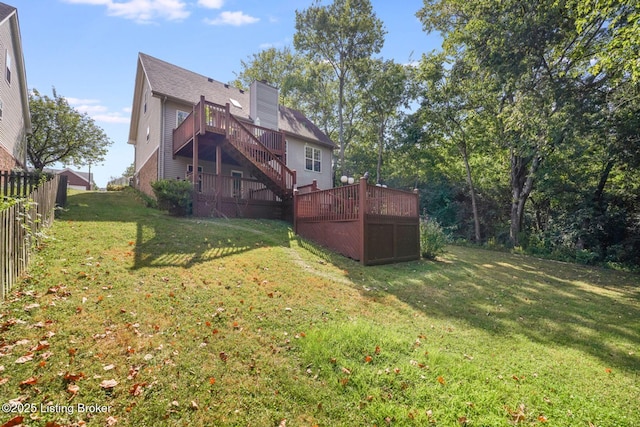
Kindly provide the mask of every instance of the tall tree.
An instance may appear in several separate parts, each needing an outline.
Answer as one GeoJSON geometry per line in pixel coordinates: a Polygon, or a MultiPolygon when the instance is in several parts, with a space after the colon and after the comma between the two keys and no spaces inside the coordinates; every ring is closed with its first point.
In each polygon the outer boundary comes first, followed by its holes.
{"type": "Polygon", "coordinates": [[[361,73],[360,86],[362,90],[364,114],[372,120],[367,120],[375,129],[377,144],[376,183],[381,183],[381,172],[386,139],[389,137],[388,128],[392,120],[398,116],[400,107],[407,104],[410,94],[409,88],[410,76],[408,68],[389,60],[373,60],[365,62],[367,69],[361,73]]]}
{"type": "Polygon", "coordinates": [[[476,74],[462,56],[448,60],[442,53],[423,56],[420,65],[419,77],[424,87],[420,108],[416,113],[425,126],[425,130],[431,138],[437,138],[444,146],[451,145],[458,151],[464,166],[465,176],[471,202],[471,209],[473,217],[475,241],[480,244],[482,237],[477,198],[470,159],[472,147],[477,141],[486,141],[487,127],[483,122],[486,118],[487,105],[491,98],[492,90],[480,75],[476,74]],[[475,136],[484,133],[484,138],[475,136]]]}
{"type": "Polygon", "coordinates": [[[585,32],[576,31],[576,11],[555,0],[544,0],[534,3],[523,0],[508,0],[500,2],[485,0],[470,2],[463,0],[424,0],[425,7],[417,13],[427,31],[439,30],[445,39],[444,45],[448,53],[463,52],[474,61],[477,72],[484,74],[497,85],[500,102],[496,114],[498,124],[496,138],[510,153],[511,192],[512,196],[510,234],[512,245],[520,245],[526,203],[535,187],[541,164],[549,154],[568,142],[575,116],[582,115],[581,102],[590,92],[598,90],[601,80],[587,81],[586,75],[590,59],[604,36],[604,19],[596,22],[585,32]]]}
{"type": "Polygon", "coordinates": [[[103,161],[108,149],[112,142],[100,127],[94,124],[94,120],[86,114],[81,114],[69,105],[66,99],[58,94],[53,89],[53,98],[42,95],[35,89],[30,93],[29,98],[32,126],[32,134],[28,135],[28,143],[27,152],[28,160],[36,170],[41,170],[47,166],[58,162],[80,166],[97,163],[103,161]]]}
{"type": "Polygon", "coordinates": [[[318,62],[326,61],[332,68],[338,82],[338,133],[340,149],[340,167],[344,168],[344,154],[349,141],[345,137],[344,120],[345,90],[351,78],[351,74],[359,61],[379,52],[384,42],[384,31],[382,21],[376,17],[369,0],[335,0],[331,5],[322,6],[320,0],[316,0],[312,6],[303,11],[296,11],[296,32],[294,36],[294,45],[296,49],[318,62]]]}

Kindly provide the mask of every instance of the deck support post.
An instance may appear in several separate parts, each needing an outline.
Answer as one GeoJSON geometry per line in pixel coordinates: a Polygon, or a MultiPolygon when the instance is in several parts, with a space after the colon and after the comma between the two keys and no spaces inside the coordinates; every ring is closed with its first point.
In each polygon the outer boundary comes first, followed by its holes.
{"type": "MultiPolygon", "coordinates": [[[[222,179],[221,181],[222,171],[222,148],[220,142],[216,146],[216,186],[221,185],[222,179]]],[[[218,188],[216,188],[216,193],[215,206],[216,212],[221,212],[221,197],[222,191],[218,188]]]]}
{"type": "Polygon", "coordinates": [[[368,257],[366,241],[367,225],[366,217],[367,205],[367,178],[361,177],[359,182],[359,186],[358,190],[359,194],[358,221],[358,227],[360,231],[359,241],[360,261],[361,265],[366,265],[368,261],[368,257]]]}

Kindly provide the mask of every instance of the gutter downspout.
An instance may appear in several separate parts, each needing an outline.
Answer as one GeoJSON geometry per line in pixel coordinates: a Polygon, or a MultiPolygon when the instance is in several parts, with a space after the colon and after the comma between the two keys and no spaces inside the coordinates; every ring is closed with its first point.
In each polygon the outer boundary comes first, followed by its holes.
{"type": "Polygon", "coordinates": [[[166,105],[167,97],[163,96],[162,100],[161,109],[161,132],[160,139],[158,173],[158,180],[164,179],[165,163],[165,121],[166,105]]]}

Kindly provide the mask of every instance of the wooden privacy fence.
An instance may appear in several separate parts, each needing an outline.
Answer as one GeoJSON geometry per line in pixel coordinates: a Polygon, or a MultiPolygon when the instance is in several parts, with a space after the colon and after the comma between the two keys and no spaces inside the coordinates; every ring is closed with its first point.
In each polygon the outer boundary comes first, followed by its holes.
{"type": "Polygon", "coordinates": [[[312,191],[302,194],[296,193],[294,197],[294,230],[296,234],[358,261],[365,265],[382,264],[420,259],[419,226],[419,205],[417,192],[409,192],[369,185],[364,177],[357,184],[334,188],[329,190],[312,191]]]}
{"type": "Polygon", "coordinates": [[[29,195],[36,187],[42,175],[29,172],[15,171],[0,171],[0,195],[12,197],[23,197],[29,195]]]}
{"type": "Polygon", "coordinates": [[[41,243],[45,231],[53,222],[60,177],[56,175],[29,193],[27,198],[21,199],[16,203],[7,208],[0,211],[0,300],[4,300],[17,280],[26,270],[32,250],[41,243]]]}

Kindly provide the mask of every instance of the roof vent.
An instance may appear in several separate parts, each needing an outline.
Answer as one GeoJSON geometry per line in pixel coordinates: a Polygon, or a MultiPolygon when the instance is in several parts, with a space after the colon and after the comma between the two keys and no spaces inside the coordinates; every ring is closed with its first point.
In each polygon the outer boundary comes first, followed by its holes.
{"type": "Polygon", "coordinates": [[[208,80],[208,82],[212,83],[215,81],[213,79],[209,77],[208,80]]]}
{"type": "Polygon", "coordinates": [[[225,88],[229,89],[227,88],[229,88],[229,84],[224,84],[225,88]]]}
{"type": "Polygon", "coordinates": [[[242,105],[236,100],[232,98],[229,98],[230,102],[236,107],[242,109],[242,105]]]}

